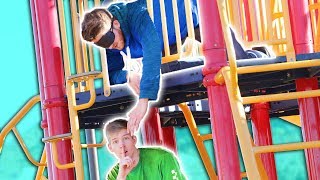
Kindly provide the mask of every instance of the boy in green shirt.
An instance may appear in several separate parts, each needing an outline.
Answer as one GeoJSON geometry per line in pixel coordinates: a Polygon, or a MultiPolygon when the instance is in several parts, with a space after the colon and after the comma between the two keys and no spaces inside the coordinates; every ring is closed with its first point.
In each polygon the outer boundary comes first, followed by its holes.
{"type": "Polygon", "coordinates": [[[104,131],[108,141],[108,149],[119,159],[119,163],[118,163],[111,169],[105,179],[112,180],[125,180],[123,179],[132,180],[141,180],[145,179],[160,180],[182,180],[186,179],[182,173],[177,160],[175,156],[170,152],[163,149],[157,147],[139,148],[136,147],[137,138],[133,135],[131,136],[127,131],[127,120],[118,119],[108,123],[105,127],[104,131]]]}

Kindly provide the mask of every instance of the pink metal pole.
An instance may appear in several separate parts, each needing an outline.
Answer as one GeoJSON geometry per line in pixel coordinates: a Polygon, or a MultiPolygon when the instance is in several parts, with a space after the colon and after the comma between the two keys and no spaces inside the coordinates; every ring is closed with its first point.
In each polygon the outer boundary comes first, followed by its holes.
{"type": "MultiPolygon", "coordinates": [[[[302,0],[298,1],[288,1],[289,5],[290,21],[291,23],[294,46],[296,54],[311,53],[313,52],[312,32],[311,28],[310,15],[308,8],[308,0],[302,0]]],[[[304,99],[298,99],[299,111],[300,113],[302,132],[305,142],[306,141],[320,140],[320,121],[319,102],[319,98],[306,98],[304,99]]],[[[308,171],[308,175],[310,180],[320,179],[320,163],[319,159],[320,155],[320,149],[306,149],[305,152],[306,162],[308,171]]],[[[296,80],[296,87],[297,91],[301,91],[314,89],[318,89],[318,83],[317,78],[304,78],[296,80]]]]}
{"type": "Polygon", "coordinates": [[[290,20],[292,32],[294,46],[295,48],[296,54],[309,53],[313,52],[312,28],[311,24],[310,15],[308,4],[308,0],[303,0],[295,1],[289,0],[288,2],[289,8],[290,20]]]}
{"type": "MultiPolygon", "coordinates": [[[[270,108],[269,103],[259,103],[255,104],[251,104],[251,116],[252,124],[253,136],[255,144],[259,146],[270,145],[272,145],[272,139],[270,123],[270,119],[269,112],[270,108]]],[[[260,154],[261,159],[266,170],[269,180],[276,180],[277,178],[276,170],[275,166],[274,153],[263,153],[265,154],[260,154]]]]}
{"type": "MultiPolygon", "coordinates": [[[[42,126],[44,129],[44,135],[51,136],[68,133],[70,132],[70,128],[67,104],[65,96],[65,90],[62,58],[58,24],[57,11],[55,0],[31,0],[34,2],[31,2],[34,6],[33,16],[35,21],[33,23],[37,29],[37,35],[35,35],[38,44],[36,46],[39,50],[37,60],[39,71],[38,72],[39,80],[41,100],[43,111],[45,111],[43,119],[42,126]]],[[[46,145],[47,158],[49,179],[60,180],[71,180],[75,179],[74,173],[74,169],[67,169],[65,170],[57,169],[52,161],[52,155],[50,152],[51,145],[46,145]]],[[[72,154],[71,143],[69,139],[68,141],[61,141],[57,143],[58,157],[60,163],[65,164],[73,161],[72,154]]]]}
{"type": "Polygon", "coordinates": [[[199,0],[200,27],[203,46],[203,53],[205,57],[205,66],[203,69],[203,75],[205,76],[203,82],[207,89],[209,104],[214,147],[215,147],[215,152],[217,168],[217,173],[220,179],[239,180],[240,176],[240,169],[236,136],[234,124],[233,122],[231,109],[225,85],[219,85],[215,83],[213,79],[218,70],[227,64],[226,50],[222,30],[217,3],[216,1],[199,0]]]}
{"type": "MultiPolygon", "coordinates": [[[[318,96],[314,98],[310,98],[298,99],[299,108],[301,123],[302,132],[304,141],[315,141],[320,140],[320,114],[319,110],[320,106],[320,101],[318,96]]],[[[308,176],[310,180],[316,180],[320,179],[320,148],[314,148],[312,149],[306,149],[305,152],[306,161],[308,172],[308,176]]],[[[296,79],[296,85],[297,91],[313,90],[318,89],[318,83],[317,78],[311,78],[307,79],[296,79]]]]}
{"type": "MultiPolygon", "coordinates": [[[[30,1],[31,12],[33,25],[33,29],[34,41],[36,56],[37,64],[38,78],[39,84],[40,98],[41,100],[44,99],[44,90],[42,73],[41,65],[40,52],[39,43],[38,30],[36,18],[36,13],[34,5],[34,1],[30,1]]],[[[48,179],[53,179],[52,173],[55,169],[51,168],[53,167],[53,163],[49,165],[49,163],[53,162],[50,155],[51,154],[51,150],[50,148],[46,148],[47,160],[48,166],[47,167],[48,179]]],[[[47,116],[46,111],[43,109],[41,109],[42,116],[41,127],[43,129],[44,137],[48,137],[48,126],[46,118],[47,116]]],[[[44,146],[49,146],[45,144],[44,144],[44,146]]]]}

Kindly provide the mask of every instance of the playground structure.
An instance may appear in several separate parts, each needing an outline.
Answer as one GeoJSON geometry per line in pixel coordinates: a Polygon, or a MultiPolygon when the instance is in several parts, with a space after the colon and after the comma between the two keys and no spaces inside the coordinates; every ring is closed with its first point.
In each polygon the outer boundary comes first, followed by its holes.
{"type": "MultiPolygon", "coordinates": [[[[165,55],[161,62],[169,63],[198,50],[205,57],[188,57],[204,59],[205,65],[167,73],[163,75],[162,97],[156,106],[152,108],[141,130],[144,143],[163,145],[175,151],[174,126],[188,125],[192,134],[210,179],[238,179],[243,176],[252,179],[277,179],[273,152],[305,149],[306,161],[309,179],[320,179],[318,158],[320,151],[316,147],[320,147],[320,129],[318,80],[320,61],[320,52],[319,2],[303,0],[299,1],[273,0],[258,1],[244,0],[225,1],[221,0],[214,1],[198,0],[202,41],[200,45],[195,42],[189,0],[185,3],[188,26],[189,48],[184,52],[178,30],[176,35],[178,54],[170,54],[165,25],[163,28],[165,55]],[[272,145],[272,141],[269,121],[270,117],[292,116],[300,115],[301,128],[305,142],[281,145],[272,145]],[[245,47],[267,46],[272,48],[275,57],[264,59],[249,59],[236,61],[229,30],[229,23],[236,30],[245,47]],[[202,141],[213,139],[215,150],[217,169],[213,168],[202,141]],[[200,135],[197,129],[196,123],[212,123],[212,134],[200,135]],[[200,114],[191,111],[186,102],[190,105],[195,104],[193,100],[206,99],[200,101],[207,110],[202,109],[200,114]],[[249,133],[244,107],[250,107],[253,137],[249,133]],[[240,145],[246,171],[241,173],[238,157],[237,138],[240,145]],[[171,105],[178,105],[182,112],[159,111],[158,107],[166,107],[171,105]]],[[[35,179],[46,179],[42,174],[46,164],[48,172],[48,179],[84,179],[81,148],[102,147],[106,142],[81,144],[79,132],[81,128],[86,130],[88,136],[93,133],[93,128],[103,127],[104,119],[124,114],[131,106],[135,99],[125,85],[110,86],[108,80],[105,51],[100,49],[100,53],[80,40],[79,33],[79,19],[85,10],[101,4],[100,0],[90,1],[56,1],[31,0],[39,79],[40,95],[33,98],[26,105],[8,124],[0,133],[0,150],[8,131],[13,130],[19,140],[23,144],[15,127],[23,115],[36,103],[42,101],[42,125],[46,147],[39,163],[33,160],[30,154],[26,153],[29,159],[39,168],[35,179]],[[95,79],[102,79],[102,88],[95,89],[95,79]],[[97,71],[96,64],[100,59],[101,66],[97,71]],[[72,27],[67,27],[67,21],[71,21],[72,27]],[[70,10],[69,17],[64,14],[70,10]],[[69,52],[72,46],[74,54],[69,52]],[[73,31],[67,33],[68,29],[73,31]]],[[[149,13],[152,17],[152,1],[147,1],[149,13]]],[[[160,0],[161,11],[165,12],[164,1],[160,0]]],[[[173,0],[173,9],[177,9],[177,2],[173,0]]],[[[174,26],[179,30],[179,25],[176,19],[174,26]]],[[[95,157],[89,162],[94,166],[95,157]]]]}

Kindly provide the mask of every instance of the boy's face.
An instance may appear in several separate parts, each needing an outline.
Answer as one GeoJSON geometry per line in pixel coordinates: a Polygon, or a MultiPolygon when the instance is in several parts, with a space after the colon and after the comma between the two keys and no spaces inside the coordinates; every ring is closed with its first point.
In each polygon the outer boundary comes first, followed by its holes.
{"type": "Polygon", "coordinates": [[[117,157],[119,159],[122,157],[128,156],[132,158],[135,151],[136,149],[137,151],[136,145],[135,147],[137,141],[135,136],[131,136],[127,131],[126,129],[123,129],[119,131],[114,133],[110,133],[107,135],[108,139],[108,147],[110,151],[114,153],[117,157]]]}
{"type": "MultiPolygon", "coordinates": [[[[98,46],[108,49],[112,49],[123,50],[123,49],[125,45],[125,41],[123,35],[123,34],[120,28],[120,24],[118,20],[114,20],[112,26],[108,28],[105,27],[96,37],[92,42],[96,44],[98,46]],[[107,38],[111,38],[110,34],[114,34],[114,38],[113,43],[107,47],[103,46],[101,42],[106,41],[111,41],[107,38]]],[[[106,44],[108,44],[107,42],[106,44]]]]}

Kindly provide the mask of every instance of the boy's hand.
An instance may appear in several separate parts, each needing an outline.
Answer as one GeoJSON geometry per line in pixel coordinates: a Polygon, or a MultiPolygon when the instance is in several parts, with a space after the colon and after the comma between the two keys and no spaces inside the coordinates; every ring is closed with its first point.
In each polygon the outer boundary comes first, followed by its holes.
{"type": "Polygon", "coordinates": [[[117,180],[125,180],[127,176],[135,166],[135,162],[128,156],[125,156],[125,154],[124,149],[121,155],[120,154],[119,168],[119,172],[117,178],[117,180]]]}
{"type": "Polygon", "coordinates": [[[129,113],[128,115],[129,117],[127,128],[128,133],[130,133],[130,135],[133,135],[135,131],[136,131],[139,129],[139,125],[141,121],[145,116],[148,109],[148,99],[139,99],[138,103],[135,106],[129,113]]]}

